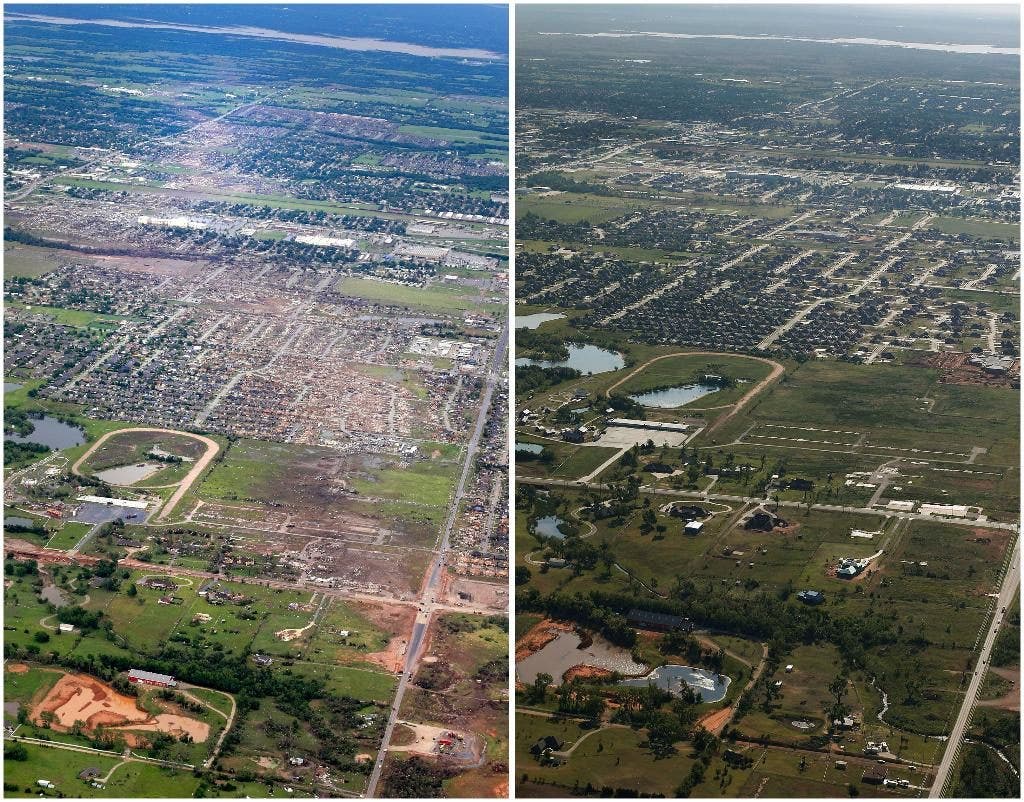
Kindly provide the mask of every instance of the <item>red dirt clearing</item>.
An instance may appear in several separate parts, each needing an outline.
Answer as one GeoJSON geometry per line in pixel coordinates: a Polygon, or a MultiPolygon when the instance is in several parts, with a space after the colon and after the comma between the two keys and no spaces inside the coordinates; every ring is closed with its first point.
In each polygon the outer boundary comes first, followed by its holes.
{"type": "Polygon", "coordinates": [[[103,727],[163,732],[177,736],[188,734],[198,743],[209,737],[209,724],[177,714],[161,713],[155,716],[138,708],[136,699],[119,693],[109,686],[90,676],[79,674],[64,674],[31,713],[31,720],[41,724],[44,714],[53,714],[51,727],[58,731],[68,731],[78,722],[82,722],[87,732],[103,727]]]}

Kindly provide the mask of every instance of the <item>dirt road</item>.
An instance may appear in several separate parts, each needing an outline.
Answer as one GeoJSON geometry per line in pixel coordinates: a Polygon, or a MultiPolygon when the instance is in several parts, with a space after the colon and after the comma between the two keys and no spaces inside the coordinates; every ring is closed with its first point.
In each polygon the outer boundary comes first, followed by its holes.
{"type": "Polygon", "coordinates": [[[711,352],[697,351],[695,352],[680,352],[662,355],[649,360],[608,388],[605,395],[610,397],[613,391],[637,374],[648,368],[652,364],[661,360],[685,356],[740,357],[772,366],[772,370],[770,374],[755,385],[736,402],[731,405],[731,410],[711,424],[706,431],[708,435],[736,414],[754,397],[779,378],[784,372],[783,366],[779,363],[770,359],[742,354],[724,354],[720,352],[711,352]]]}
{"type": "Polygon", "coordinates": [[[72,465],[71,472],[77,475],[81,475],[79,468],[106,440],[115,435],[131,432],[147,432],[173,434],[193,438],[207,446],[207,450],[195,463],[190,471],[178,485],[178,488],[163,507],[156,515],[156,520],[162,520],[167,517],[220,450],[219,444],[210,438],[205,436],[187,432],[162,428],[142,427],[121,429],[105,433],[72,465]]]}

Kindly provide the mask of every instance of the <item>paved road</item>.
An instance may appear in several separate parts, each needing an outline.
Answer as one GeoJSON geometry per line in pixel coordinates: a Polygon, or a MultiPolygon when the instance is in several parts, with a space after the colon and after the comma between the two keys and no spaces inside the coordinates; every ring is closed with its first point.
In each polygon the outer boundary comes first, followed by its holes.
{"type": "Polygon", "coordinates": [[[1004,616],[1001,610],[1009,608],[1020,584],[1021,573],[1020,554],[1020,541],[1018,537],[1010,558],[1007,572],[995,602],[993,617],[977,660],[975,668],[963,703],[947,744],[928,797],[935,798],[941,797],[948,781],[976,703],[979,691],[987,670],[990,654],[1000,625],[1004,616]]]}
{"type": "MultiPolygon", "coordinates": [[[[929,521],[962,526],[1003,530],[1016,532],[1019,526],[1015,523],[948,518],[939,518],[927,515],[889,510],[815,503],[810,506],[815,510],[884,516],[900,519],[929,521]]],[[[800,509],[806,509],[807,505],[802,502],[720,494],[662,488],[656,488],[646,485],[639,488],[641,492],[667,496],[704,499],[714,501],[760,504],[800,509]]],[[[583,482],[579,480],[564,480],[519,476],[517,481],[536,485],[557,486],[578,489],[582,487],[597,490],[607,490],[609,485],[597,482],[583,482]]]]}
{"type": "Polygon", "coordinates": [[[508,344],[509,332],[507,323],[497,344],[487,375],[476,421],[467,448],[459,481],[451,502],[449,512],[434,560],[420,597],[421,610],[417,617],[408,646],[405,665],[399,682],[381,743],[367,786],[365,797],[375,797],[390,741],[398,718],[405,692],[418,664],[422,644],[434,612],[444,607],[436,603],[436,595],[441,588],[446,558],[450,545],[450,540],[459,512],[466,485],[475,463],[475,458],[491,404],[495,385],[505,366],[505,355],[508,344]]]}

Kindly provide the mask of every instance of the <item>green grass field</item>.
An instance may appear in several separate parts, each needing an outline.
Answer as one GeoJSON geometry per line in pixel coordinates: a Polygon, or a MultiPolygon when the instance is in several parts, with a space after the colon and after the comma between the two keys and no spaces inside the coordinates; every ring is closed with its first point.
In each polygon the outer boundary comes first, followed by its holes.
{"type": "Polygon", "coordinates": [[[336,289],[343,294],[396,306],[450,313],[468,311],[498,313],[499,304],[479,302],[475,288],[441,286],[415,287],[350,276],[341,279],[336,289]]]}

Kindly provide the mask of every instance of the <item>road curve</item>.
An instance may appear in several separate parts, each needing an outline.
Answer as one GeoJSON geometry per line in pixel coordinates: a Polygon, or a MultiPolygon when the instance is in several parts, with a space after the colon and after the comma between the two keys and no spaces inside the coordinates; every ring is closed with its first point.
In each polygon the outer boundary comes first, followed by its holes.
{"type": "Polygon", "coordinates": [[[769,375],[760,381],[731,406],[731,411],[716,420],[706,431],[708,435],[740,411],[749,401],[782,375],[784,371],[784,367],[776,361],[762,357],[739,353],[732,353],[697,351],[691,351],[666,354],[652,358],[635,369],[606,390],[606,396],[610,397],[611,393],[621,385],[656,362],[665,359],[688,356],[701,356],[734,357],[748,359],[769,365],[773,368],[769,375]]]}
{"type": "Polygon", "coordinates": [[[162,520],[166,518],[220,450],[220,444],[208,437],[194,433],[171,429],[151,427],[133,427],[106,432],[72,465],[71,470],[73,474],[81,476],[80,467],[96,450],[100,446],[112,436],[129,432],[148,432],[174,434],[193,438],[207,445],[207,450],[196,462],[193,467],[178,485],[178,488],[156,516],[157,520],[162,520]]]}

